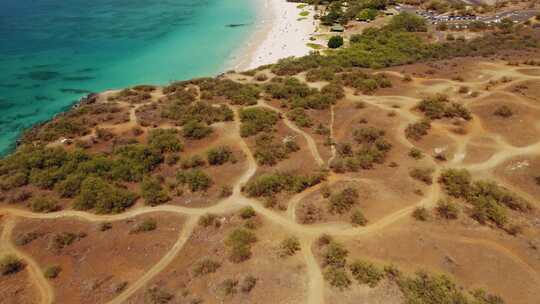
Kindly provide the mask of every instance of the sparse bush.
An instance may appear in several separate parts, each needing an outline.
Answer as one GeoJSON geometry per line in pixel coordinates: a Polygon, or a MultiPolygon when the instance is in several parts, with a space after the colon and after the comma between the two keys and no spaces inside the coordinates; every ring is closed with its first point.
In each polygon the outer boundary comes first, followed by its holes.
{"type": "Polygon", "coordinates": [[[279,255],[282,257],[291,256],[301,249],[299,240],[295,237],[288,237],[281,242],[279,250],[279,255]]]}
{"type": "Polygon", "coordinates": [[[157,227],[157,222],[155,219],[151,218],[146,218],[148,219],[145,219],[141,222],[137,224],[131,229],[130,233],[136,233],[147,232],[155,230],[157,227]]]}
{"type": "Polygon", "coordinates": [[[57,278],[61,271],[62,270],[60,266],[56,265],[52,265],[54,266],[49,266],[44,269],[44,277],[48,279],[52,279],[57,278]]]}
{"type": "Polygon", "coordinates": [[[243,280],[240,286],[240,290],[244,293],[250,293],[252,289],[256,286],[257,280],[258,279],[251,275],[247,275],[243,280]]]}
{"type": "Polygon", "coordinates": [[[410,124],[406,127],[405,132],[406,137],[415,140],[420,140],[423,136],[427,135],[429,130],[431,129],[431,123],[428,119],[424,119],[420,121],[415,123],[410,124]]]}
{"type": "Polygon", "coordinates": [[[227,237],[225,244],[231,249],[230,256],[230,260],[235,263],[239,263],[245,261],[251,257],[251,245],[257,241],[257,239],[255,235],[252,231],[241,228],[237,228],[230,233],[227,237]]]}
{"type": "Polygon", "coordinates": [[[28,232],[26,233],[22,233],[18,235],[17,236],[15,239],[15,244],[18,246],[23,246],[28,244],[40,237],[41,237],[41,234],[37,232],[28,232]]]}
{"type": "Polygon", "coordinates": [[[174,295],[156,286],[153,286],[146,291],[145,296],[145,303],[156,304],[166,304],[170,302],[174,297],[174,295]]]}
{"type": "Polygon", "coordinates": [[[104,223],[100,223],[99,227],[99,231],[103,231],[102,232],[112,229],[112,223],[108,222],[102,222],[104,223]]]}
{"type": "Polygon", "coordinates": [[[60,250],[64,248],[85,237],[86,235],[85,233],[81,233],[77,234],[69,232],[60,232],[54,234],[51,240],[51,247],[56,250],[60,250]]]}
{"type": "Polygon", "coordinates": [[[332,286],[337,288],[341,290],[343,290],[349,287],[351,283],[351,281],[348,275],[344,269],[340,268],[333,267],[329,267],[324,271],[323,275],[325,280],[332,286]]]}
{"type": "Polygon", "coordinates": [[[14,255],[10,254],[8,254],[3,256],[0,259],[0,273],[3,275],[7,275],[15,273],[23,269],[24,265],[22,261],[14,255]]]}
{"type": "Polygon", "coordinates": [[[412,214],[413,218],[420,221],[427,221],[429,218],[430,217],[429,212],[425,207],[419,207],[415,208],[412,214]]]}
{"type": "Polygon", "coordinates": [[[436,209],[439,216],[445,219],[457,219],[459,215],[459,208],[456,204],[449,200],[440,200],[437,205],[436,209]]]}
{"type": "Polygon", "coordinates": [[[221,266],[221,264],[220,263],[209,258],[204,258],[196,264],[193,270],[194,275],[197,276],[203,276],[212,273],[216,272],[221,266]]]}
{"type": "Polygon", "coordinates": [[[233,279],[227,279],[220,283],[219,288],[223,295],[227,296],[231,296],[237,293],[237,289],[238,281],[233,279]]]}
{"type": "Polygon", "coordinates": [[[422,182],[428,185],[432,185],[432,175],[434,171],[432,168],[414,168],[409,171],[409,175],[413,178],[422,182]]]}
{"type": "Polygon", "coordinates": [[[220,192],[220,196],[221,198],[225,198],[231,196],[233,194],[233,190],[231,186],[225,185],[223,187],[222,185],[220,192]]]}
{"type": "Polygon", "coordinates": [[[408,154],[411,158],[418,160],[423,158],[423,154],[421,150],[417,148],[413,147],[414,148],[411,148],[408,154]]]}
{"type": "Polygon", "coordinates": [[[499,116],[503,118],[508,118],[512,116],[513,115],[513,111],[512,110],[509,106],[505,105],[502,105],[495,110],[493,114],[499,116]]]}
{"type": "Polygon", "coordinates": [[[355,279],[361,284],[367,284],[372,288],[376,286],[380,280],[384,277],[383,271],[378,268],[373,264],[366,261],[358,260],[349,265],[352,274],[355,279]]]}
{"type": "Polygon", "coordinates": [[[368,222],[362,211],[359,209],[357,209],[352,213],[351,218],[351,223],[355,226],[365,226],[367,223],[368,222]]]}

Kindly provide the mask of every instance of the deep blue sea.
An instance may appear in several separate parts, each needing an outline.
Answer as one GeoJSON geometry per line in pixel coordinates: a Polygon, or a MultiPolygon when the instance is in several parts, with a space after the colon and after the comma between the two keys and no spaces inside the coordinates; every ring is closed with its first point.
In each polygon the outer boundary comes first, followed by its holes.
{"type": "Polygon", "coordinates": [[[81,97],[88,93],[140,84],[165,84],[171,81],[206,75],[214,75],[225,70],[254,29],[257,13],[255,0],[15,0],[1,0],[0,5],[0,155],[12,150],[21,131],[39,122],[49,119],[58,113],[67,109],[81,97]],[[228,27],[229,24],[246,24],[239,27],[228,27]]]}

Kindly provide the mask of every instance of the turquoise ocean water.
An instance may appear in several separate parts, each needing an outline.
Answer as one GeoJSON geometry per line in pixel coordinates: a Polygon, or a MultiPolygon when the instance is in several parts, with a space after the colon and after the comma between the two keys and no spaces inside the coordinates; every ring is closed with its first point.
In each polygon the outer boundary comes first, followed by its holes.
{"type": "Polygon", "coordinates": [[[206,75],[214,75],[224,70],[252,32],[258,14],[253,0],[24,0],[2,0],[0,7],[0,155],[12,150],[21,131],[39,122],[49,119],[58,113],[67,109],[81,97],[88,93],[140,84],[165,84],[171,81],[206,75]],[[244,24],[245,26],[229,27],[228,24],[244,24]]]}

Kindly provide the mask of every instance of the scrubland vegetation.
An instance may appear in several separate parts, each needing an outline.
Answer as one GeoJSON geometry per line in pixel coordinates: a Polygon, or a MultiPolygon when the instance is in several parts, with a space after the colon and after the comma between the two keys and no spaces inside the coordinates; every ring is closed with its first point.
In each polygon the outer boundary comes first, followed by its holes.
{"type": "Polygon", "coordinates": [[[509,221],[507,213],[507,208],[519,212],[525,212],[533,209],[532,205],[528,202],[493,182],[486,180],[473,181],[469,172],[464,169],[446,169],[441,175],[439,181],[443,186],[448,195],[453,197],[462,199],[472,205],[471,217],[483,224],[489,222],[491,222],[499,227],[504,227],[509,221]]]}
{"type": "Polygon", "coordinates": [[[353,130],[353,136],[358,148],[349,143],[342,143],[337,145],[338,156],[330,165],[333,171],[339,173],[351,171],[357,171],[360,169],[372,169],[375,165],[384,163],[387,154],[393,146],[384,137],[385,133],[384,130],[373,127],[361,127],[353,130]]]}

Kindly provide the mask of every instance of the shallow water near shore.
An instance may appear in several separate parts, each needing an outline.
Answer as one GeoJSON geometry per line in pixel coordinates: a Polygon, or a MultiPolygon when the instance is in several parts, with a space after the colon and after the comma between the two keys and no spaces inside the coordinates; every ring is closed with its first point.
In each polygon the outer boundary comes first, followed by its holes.
{"type": "Polygon", "coordinates": [[[0,156],[12,150],[21,131],[64,111],[86,94],[144,83],[151,84],[165,84],[172,81],[206,75],[214,75],[227,69],[235,53],[246,41],[253,29],[257,16],[256,2],[252,0],[158,0],[154,1],[138,0],[97,0],[93,1],[71,0],[4,0],[0,5],[0,136],[0,156]]]}

